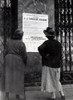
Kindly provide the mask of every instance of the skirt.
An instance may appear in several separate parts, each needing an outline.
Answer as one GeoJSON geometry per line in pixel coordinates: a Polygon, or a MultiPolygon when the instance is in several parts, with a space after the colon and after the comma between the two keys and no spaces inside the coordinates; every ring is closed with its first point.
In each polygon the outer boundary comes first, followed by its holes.
{"type": "Polygon", "coordinates": [[[48,92],[53,92],[60,91],[62,87],[60,81],[60,68],[51,68],[47,66],[43,66],[42,69],[42,76],[41,87],[41,91],[48,92]]]}
{"type": "Polygon", "coordinates": [[[12,94],[24,95],[24,70],[25,66],[21,58],[21,57],[15,55],[9,54],[5,57],[5,92],[14,93],[12,94]]]}

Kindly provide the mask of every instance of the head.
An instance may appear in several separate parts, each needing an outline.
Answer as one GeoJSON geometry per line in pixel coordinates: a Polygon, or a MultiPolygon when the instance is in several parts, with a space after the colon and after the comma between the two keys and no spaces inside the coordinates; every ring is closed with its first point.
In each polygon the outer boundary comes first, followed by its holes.
{"type": "Polygon", "coordinates": [[[44,29],[44,32],[45,36],[49,39],[53,39],[55,36],[55,32],[52,28],[48,27],[47,27],[45,31],[44,29]]]}
{"type": "Polygon", "coordinates": [[[17,39],[21,40],[23,35],[23,31],[22,31],[18,29],[16,29],[14,33],[13,33],[11,38],[13,39],[17,39]]]}

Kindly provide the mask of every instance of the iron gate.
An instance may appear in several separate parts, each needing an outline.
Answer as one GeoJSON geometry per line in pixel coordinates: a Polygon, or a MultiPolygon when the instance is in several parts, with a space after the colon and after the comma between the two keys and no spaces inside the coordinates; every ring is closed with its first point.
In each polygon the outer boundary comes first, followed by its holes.
{"type": "MultiPolygon", "coordinates": [[[[6,40],[11,37],[12,34],[18,26],[18,0],[0,0],[0,41],[2,44],[1,43],[2,47],[1,45],[0,48],[5,47],[6,40]]],[[[2,51],[1,53],[3,53],[2,51]]]]}
{"type": "Polygon", "coordinates": [[[73,0],[55,0],[55,29],[58,36],[59,34],[59,38],[58,38],[61,43],[62,43],[63,49],[63,67],[61,69],[61,82],[64,83],[73,83],[73,0]]]}
{"type": "Polygon", "coordinates": [[[0,29],[1,27],[0,32],[0,37],[3,38],[4,42],[5,45],[5,43],[7,38],[11,38],[10,37],[15,30],[18,26],[18,0],[0,0],[0,29]]]}
{"type": "Polygon", "coordinates": [[[14,30],[15,32],[16,27],[17,29],[18,24],[17,23],[18,21],[17,18],[18,20],[17,13],[18,8],[17,10],[18,5],[18,3],[17,5],[18,0],[0,0],[0,78],[2,81],[0,83],[1,84],[3,85],[0,85],[0,91],[2,88],[2,92],[4,90],[4,86],[5,82],[4,83],[5,77],[5,67],[4,63],[5,65],[4,60],[4,49],[7,39],[10,38],[11,35],[14,30]]]}

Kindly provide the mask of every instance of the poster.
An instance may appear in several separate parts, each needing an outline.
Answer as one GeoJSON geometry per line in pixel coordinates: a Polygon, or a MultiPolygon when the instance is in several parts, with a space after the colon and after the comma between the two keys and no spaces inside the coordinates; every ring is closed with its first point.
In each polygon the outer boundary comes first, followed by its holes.
{"type": "Polygon", "coordinates": [[[38,49],[38,46],[42,44],[46,39],[45,34],[44,36],[43,30],[46,29],[47,25],[48,27],[48,15],[42,14],[37,14],[27,13],[23,13],[22,16],[22,29],[24,33],[23,40],[24,43],[26,44],[27,52],[38,52],[37,47],[38,49]]]}

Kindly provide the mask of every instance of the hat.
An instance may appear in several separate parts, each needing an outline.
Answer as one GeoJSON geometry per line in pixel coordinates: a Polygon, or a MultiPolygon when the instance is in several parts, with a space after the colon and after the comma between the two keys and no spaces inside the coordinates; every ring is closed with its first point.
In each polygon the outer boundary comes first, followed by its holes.
{"type": "Polygon", "coordinates": [[[44,29],[44,34],[47,36],[55,36],[55,32],[52,28],[48,27],[47,27],[45,31],[44,29]]]}
{"type": "Polygon", "coordinates": [[[11,38],[14,39],[22,39],[23,33],[23,31],[19,29],[16,29],[14,33],[12,34],[11,38]]]}
{"type": "Polygon", "coordinates": [[[16,29],[14,33],[15,37],[16,36],[18,35],[23,36],[23,31],[19,30],[21,29],[16,29]]]}

